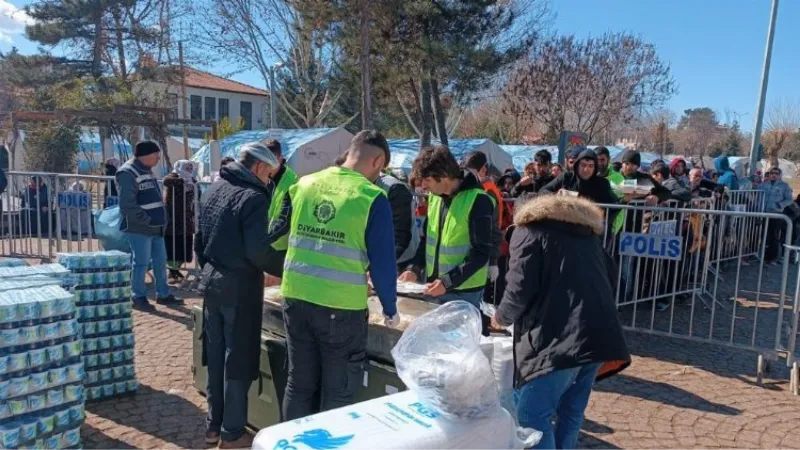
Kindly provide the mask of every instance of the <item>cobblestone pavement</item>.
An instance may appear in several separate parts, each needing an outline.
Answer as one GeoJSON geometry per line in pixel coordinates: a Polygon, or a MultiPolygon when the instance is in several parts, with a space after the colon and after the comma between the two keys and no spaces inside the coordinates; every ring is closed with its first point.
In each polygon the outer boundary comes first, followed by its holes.
{"type": "MultiPolygon", "coordinates": [[[[800,448],[800,399],[788,394],[785,368],[776,363],[761,387],[755,384],[756,357],[754,353],[636,333],[628,333],[629,344],[635,356],[631,368],[619,375],[598,384],[592,397],[580,443],[580,447],[597,448],[800,448]]],[[[85,448],[203,448],[205,400],[193,387],[191,370],[192,338],[189,305],[200,302],[195,298],[179,309],[158,308],[153,314],[135,312],[136,363],[141,392],[134,396],[88,404],[83,435],[85,448]]]]}

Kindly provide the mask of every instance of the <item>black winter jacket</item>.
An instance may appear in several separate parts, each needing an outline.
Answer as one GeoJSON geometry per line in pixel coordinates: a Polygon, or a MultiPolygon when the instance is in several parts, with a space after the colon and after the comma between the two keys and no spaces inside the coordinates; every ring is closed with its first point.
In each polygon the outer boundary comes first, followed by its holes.
{"type": "Polygon", "coordinates": [[[617,314],[612,287],[615,270],[602,245],[603,212],[586,199],[567,196],[542,196],[524,204],[515,215],[515,228],[511,236],[509,270],[506,278],[507,286],[495,318],[503,325],[514,324],[515,387],[520,387],[531,380],[557,370],[572,368],[604,361],[598,379],[618,373],[630,364],[630,357],[617,314]]]}
{"type": "Polygon", "coordinates": [[[540,193],[557,193],[562,189],[570,191],[578,192],[579,196],[591,200],[596,203],[605,204],[616,204],[618,201],[611,188],[610,183],[607,179],[597,175],[597,157],[594,151],[587,149],[580,153],[578,158],[573,165],[573,170],[568,172],[564,172],[554,179],[548,184],[541,188],[540,193]],[[589,159],[595,162],[595,172],[593,176],[587,180],[581,179],[577,174],[580,161],[585,159],[589,159]]]}
{"type": "MultiPolygon", "coordinates": [[[[264,288],[264,273],[269,267],[269,254],[273,251],[268,238],[267,221],[270,199],[267,187],[247,169],[236,161],[227,165],[220,170],[221,180],[211,185],[202,198],[195,242],[195,249],[202,271],[200,289],[204,297],[204,303],[236,308],[235,321],[236,338],[230,354],[226,359],[225,378],[235,380],[255,380],[258,373],[259,361],[257,356],[259,352],[264,288]]],[[[205,331],[201,337],[204,344],[203,361],[205,365],[205,331]]]]}

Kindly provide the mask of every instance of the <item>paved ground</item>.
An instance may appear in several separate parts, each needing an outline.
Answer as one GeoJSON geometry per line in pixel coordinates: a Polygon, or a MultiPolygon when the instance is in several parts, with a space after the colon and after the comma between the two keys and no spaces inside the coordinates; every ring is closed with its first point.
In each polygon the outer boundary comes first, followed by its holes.
{"type": "MultiPolygon", "coordinates": [[[[628,338],[635,357],[632,367],[622,374],[599,384],[592,398],[580,445],[592,448],[800,448],[800,399],[787,393],[786,371],[778,366],[761,387],[755,384],[755,354],[748,352],[732,352],[725,348],[633,333],[628,338]]],[[[196,392],[192,384],[191,365],[192,342],[191,321],[188,308],[172,309],[159,307],[154,314],[134,313],[137,357],[136,363],[141,392],[132,397],[88,404],[83,436],[86,448],[204,448],[202,437],[205,399],[196,392]]]]}

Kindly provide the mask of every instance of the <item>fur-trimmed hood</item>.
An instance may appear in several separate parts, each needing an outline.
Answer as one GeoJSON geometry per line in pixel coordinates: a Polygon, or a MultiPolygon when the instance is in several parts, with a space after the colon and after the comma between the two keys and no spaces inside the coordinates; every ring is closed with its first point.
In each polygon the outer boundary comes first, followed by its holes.
{"type": "Polygon", "coordinates": [[[604,216],[602,210],[589,200],[583,198],[564,195],[547,195],[537,197],[520,206],[515,213],[514,220],[515,225],[519,226],[531,224],[535,222],[549,221],[562,222],[587,228],[591,230],[593,234],[602,235],[604,230],[604,216]]]}

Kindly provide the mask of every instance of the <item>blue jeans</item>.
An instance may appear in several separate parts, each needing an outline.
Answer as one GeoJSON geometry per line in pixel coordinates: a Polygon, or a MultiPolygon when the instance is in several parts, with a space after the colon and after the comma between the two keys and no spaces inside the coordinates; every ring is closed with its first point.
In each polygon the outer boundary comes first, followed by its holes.
{"type": "Polygon", "coordinates": [[[131,250],[133,256],[132,289],[134,299],[147,298],[147,289],[145,283],[145,275],[152,263],[152,265],[156,286],[156,293],[159,298],[167,297],[170,293],[167,281],[167,268],[166,261],[167,257],[165,241],[163,237],[159,236],[153,236],[130,233],[125,233],[129,241],[131,250]]]}
{"type": "Polygon", "coordinates": [[[568,369],[557,370],[533,379],[514,391],[514,402],[517,408],[519,424],[523,427],[530,428],[543,432],[542,440],[533,448],[540,449],[572,449],[576,447],[585,412],[595,379],[602,363],[596,363],[584,366],[568,369]],[[552,423],[554,415],[556,424],[552,423]]]}
{"type": "Polygon", "coordinates": [[[251,380],[237,380],[227,379],[225,372],[225,367],[236,363],[228,360],[236,339],[235,321],[236,317],[236,307],[224,307],[206,303],[204,310],[204,333],[208,373],[207,388],[208,414],[206,420],[207,431],[220,433],[222,440],[227,442],[234,441],[242,437],[246,433],[248,402],[248,392],[251,384],[251,380]]]}
{"type": "Polygon", "coordinates": [[[449,302],[457,300],[462,300],[471,304],[480,310],[481,301],[483,300],[483,289],[473,292],[449,292],[441,296],[437,297],[426,296],[425,300],[432,303],[436,303],[442,305],[449,302]]]}

